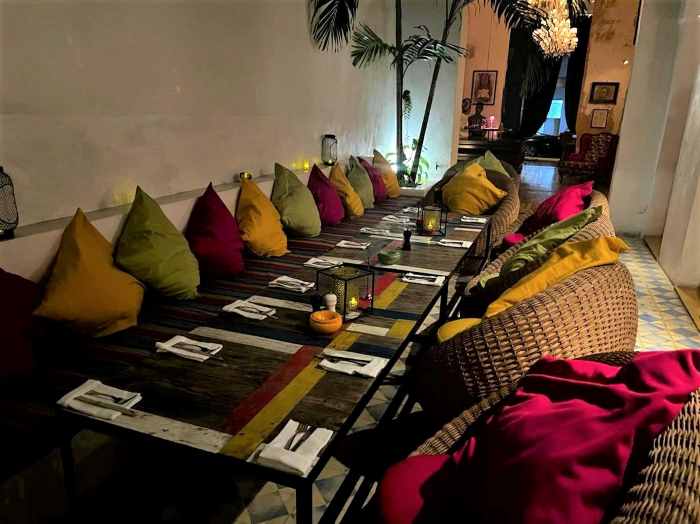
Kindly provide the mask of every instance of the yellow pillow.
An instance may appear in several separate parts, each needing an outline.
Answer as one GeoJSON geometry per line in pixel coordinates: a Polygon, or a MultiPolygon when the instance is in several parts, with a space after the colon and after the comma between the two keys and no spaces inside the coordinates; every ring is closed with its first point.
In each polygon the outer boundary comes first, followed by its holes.
{"type": "Polygon", "coordinates": [[[88,220],[79,208],[72,220],[65,230],[48,281],[43,299],[35,314],[42,317],[65,323],[77,331],[92,336],[106,336],[137,324],[137,319],[143,298],[143,286],[132,276],[118,269],[113,263],[112,246],[88,220]]]}
{"type": "Polygon", "coordinates": [[[487,179],[484,168],[475,163],[470,165],[444,185],[442,192],[443,200],[451,211],[473,215],[481,215],[495,205],[508,194],[497,187],[487,179]]]}
{"type": "Polygon", "coordinates": [[[375,149],[373,159],[373,164],[380,172],[384,182],[387,192],[387,196],[390,198],[395,198],[400,196],[400,188],[397,175],[390,164],[382,154],[375,149]]]}
{"type": "Polygon", "coordinates": [[[236,219],[243,239],[250,250],[258,256],[281,256],[287,253],[287,238],[284,232],[278,211],[270,201],[252,180],[246,179],[241,181],[241,185],[236,212],[236,219]]]}
{"type": "Polygon", "coordinates": [[[329,178],[339,195],[342,201],[346,210],[346,216],[350,218],[364,216],[364,207],[359,196],[350,183],[345,174],[340,164],[335,164],[331,170],[329,178]]]}
{"type": "MultiPolygon", "coordinates": [[[[554,251],[542,266],[520,280],[489,305],[485,313],[484,318],[492,317],[564,280],[579,271],[589,268],[615,263],[619,258],[619,254],[627,250],[628,246],[620,239],[616,237],[602,237],[578,242],[568,242],[563,244],[554,251]]],[[[439,328],[437,336],[439,342],[444,342],[461,332],[471,328],[480,323],[482,319],[460,319],[445,324],[439,328]]]]}

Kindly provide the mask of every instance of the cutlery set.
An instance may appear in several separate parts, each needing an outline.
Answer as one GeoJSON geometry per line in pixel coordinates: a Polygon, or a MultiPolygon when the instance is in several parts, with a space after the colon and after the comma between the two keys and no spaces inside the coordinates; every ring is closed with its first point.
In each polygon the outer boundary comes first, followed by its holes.
{"type": "Polygon", "coordinates": [[[336,247],[343,248],[364,250],[371,246],[371,242],[360,242],[352,241],[342,240],[336,244],[336,247]]]}
{"type": "Polygon", "coordinates": [[[304,294],[315,287],[315,283],[302,280],[287,276],[281,276],[268,283],[269,287],[279,288],[304,294]]]}
{"type": "Polygon", "coordinates": [[[279,320],[279,317],[276,316],[276,309],[258,304],[248,300],[238,300],[223,307],[223,311],[237,314],[241,316],[255,320],[263,320],[267,318],[273,318],[279,320]]]}

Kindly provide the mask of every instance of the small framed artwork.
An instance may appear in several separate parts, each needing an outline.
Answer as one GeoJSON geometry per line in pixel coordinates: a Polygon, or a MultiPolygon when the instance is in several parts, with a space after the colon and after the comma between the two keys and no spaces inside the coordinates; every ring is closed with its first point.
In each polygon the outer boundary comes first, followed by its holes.
{"type": "Polygon", "coordinates": [[[619,86],[619,82],[592,82],[589,103],[594,104],[606,104],[615,105],[617,101],[619,86]]]}
{"type": "Polygon", "coordinates": [[[607,128],[607,124],[609,111],[608,109],[593,109],[591,119],[591,128],[599,129],[603,129],[607,128]]]}
{"type": "Polygon", "coordinates": [[[472,95],[472,104],[480,103],[484,105],[495,105],[497,77],[499,71],[485,70],[473,70],[472,95]]]}

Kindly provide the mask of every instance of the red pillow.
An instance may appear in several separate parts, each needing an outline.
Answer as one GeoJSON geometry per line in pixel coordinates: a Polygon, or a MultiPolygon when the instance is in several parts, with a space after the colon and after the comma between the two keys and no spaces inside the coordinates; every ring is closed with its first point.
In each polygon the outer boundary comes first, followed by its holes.
{"type": "Polygon", "coordinates": [[[335,188],[327,177],[323,173],[318,166],[314,165],[311,172],[307,185],[313,196],[317,206],[321,220],[323,225],[336,225],[342,221],[345,216],[343,204],[335,188]]]}
{"type": "Polygon", "coordinates": [[[360,163],[368,174],[372,183],[375,203],[381,202],[387,200],[388,196],[386,186],[379,170],[364,159],[358,157],[360,163]]]}
{"type": "Polygon", "coordinates": [[[379,497],[383,521],[392,524],[422,522],[454,522],[585,523],[600,522],[619,500],[627,480],[633,479],[653,440],[679,412],[691,393],[700,387],[700,350],[639,353],[630,364],[620,367],[589,361],[568,361],[545,357],[532,367],[515,392],[490,415],[479,421],[461,449],[453,454],[430,457],[414,456],[390,468],[380,486],[379,497]]]}
{"type": "Polygon", "coordinates": [[[185,235],[192,251],[198,260],[202,274],[211,277],[223,277],[235,275],[242,272],[244,268],[243,254],[244,246],[236,220],[219,196],[210,183],[203,195],[196,201],[186,228],[185,235]]]}
{"type": "Polygon", "coordinates": [[[0,290],[3,298],[0,302],[0,316],[3,328],[0,332],[0,376],[5,377],[25,375],[31,372],[33,365],[31,336],[32,330],[32,315],[34,310],[38,305],[40,297],[39,286],[33,282],[11,273],[6,272],[0,269],[0,290]]]}
{"type": "Polygon", "coordinates": [[[585,199],[591,195],[593,187],[593,181],[589,181],[578,185],[568,186],[563,188],[540,204],[534,213],[523,223],[518,232],[526,236],[554,223],[568,218],[584,210],[585,204],[585,199]]]}

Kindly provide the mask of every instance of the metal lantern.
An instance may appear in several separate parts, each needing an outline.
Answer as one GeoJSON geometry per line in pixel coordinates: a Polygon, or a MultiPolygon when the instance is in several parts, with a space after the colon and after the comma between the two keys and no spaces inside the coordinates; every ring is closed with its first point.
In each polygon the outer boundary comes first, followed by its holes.
{"type": "Polygon", "coordinates": [[[322,161],[324,165],[331,166],[335,165],[337,161],[337,148],[338,142],[336,136],[332,134],[325,134],[322,139],[322,161]]]}
{"type": "Polygon", "coordinates": [[[368,269],[346,265],[342,265],[318,271],[316,275],[316,287],[319,295],[334,294],[337,298],[336,311],[342,316],[344,322],[359,317],[362,312],[372,311],[373,307],[374,272],[368,269]]]}
{"type": "Polygon", "coordinates": [[[4,172],[4,170],[0,165],[0,239],[5,238],[12,238],[19,221],[18,213],[12,180],[8,174],[4,172]]]}
{"type": "Polygon", "coordinates": [[[436,204],[428,205],[421,203],[419,204],[416,225],[416,229],[418,234],[429,236],[444,236],[447,234],[448,214],[447,208],[438,201],[436,204]]]}

